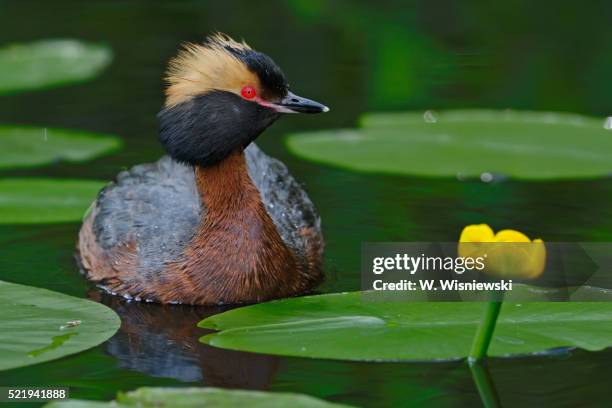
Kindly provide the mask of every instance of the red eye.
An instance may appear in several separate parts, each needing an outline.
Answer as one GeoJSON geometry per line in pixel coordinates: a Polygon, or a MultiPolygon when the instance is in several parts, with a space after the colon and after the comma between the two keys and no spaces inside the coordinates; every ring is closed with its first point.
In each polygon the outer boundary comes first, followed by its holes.
{"type": "Polygon", "coordinates": [[[246,86],[242,88],[241,92],[242,96],[246,99],[251,99],[255,97],[256,95],[256,91],[253,87],[249,86],[246,86]]]}

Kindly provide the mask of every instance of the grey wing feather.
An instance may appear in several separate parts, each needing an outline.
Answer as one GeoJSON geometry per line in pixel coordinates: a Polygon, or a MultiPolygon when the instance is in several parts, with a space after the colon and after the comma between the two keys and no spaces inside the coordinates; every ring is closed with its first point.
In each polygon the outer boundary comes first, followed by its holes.
{"type": "Polygon", "coordinates": [[[177,258],[195,234],[201,218],[203,210],[196,186],[194,173],[192,167],[180,164],[166,156],[155,163],[138,165],[127,171],[120,172],[115,181],[101,191],[97,201],[97,210],[94,222],[94,231],[98,242],[103,249],[109,249],[122,244],[131,242],[136,244],[140,266],[143,272],[155,272],[161,270],[166,262],[177,258]]]}

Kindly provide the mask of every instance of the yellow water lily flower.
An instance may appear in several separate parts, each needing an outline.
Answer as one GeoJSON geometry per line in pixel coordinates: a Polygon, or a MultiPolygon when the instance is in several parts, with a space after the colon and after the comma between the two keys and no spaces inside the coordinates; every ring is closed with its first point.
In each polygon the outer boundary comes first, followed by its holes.
{"type": "Polygon", "coordinates": [[[540,239],[531,240],[521,232],[509,229],[502,230],[496,233],[487,224],[467,225],[461,233],[458,246],[458,255],[462,257],[483,257],[485,265],[484,272],[497,278],[535,279],[543,273],[546,261],[546,250],[544,242],[540,239]]]}

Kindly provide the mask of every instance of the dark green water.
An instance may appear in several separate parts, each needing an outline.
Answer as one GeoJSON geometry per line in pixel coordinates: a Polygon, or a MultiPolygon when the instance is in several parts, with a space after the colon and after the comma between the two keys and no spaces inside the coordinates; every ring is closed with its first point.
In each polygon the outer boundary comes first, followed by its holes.
{"type": "MultiPolygon", "coordinates": [[[[453,241],[466,223],[487,222],[495,228],[512,227],[551,241],[608,241],[612,239],[612,180],[533,183],[507,181],[493,184],[430,179],[365,175],[309,164],[287,154],[282,135],[295,130],[354,126],[360,113],[367,111],[479,107],[569,111],[598,116],[609,115],[612,90],[612,3],[559,4],[543,2],[513,1],[500,3],[435,1],[405,2],[331,2],[304,0],[283,2],[96,2],[61,2],[0,1],[0,42],[66,37],[109,43],[116,55],[113,65],[99,78],[86,84],[0,98],[0,121],[116,133],[126,141],[122,152],[82,165],[60,164],[36,169],[5,172],[1,175],[111,179],[124,167],[157,159],[162,153],[156,139],[156,113],[161,105],[163,66],[182,40],[196,41],[215,28],[239,37],[275,58],[297,93],[319,100],[333,108],[327,115],[283,118],[258,140],[261,148],[285,161],[296,177],[304,182],[322,217],[327,242],[326,263],[328,279],[321,292],[359,289],[360,241],[453,241]]],[[[95,349],[53,362],[0,373],[0,385],[70,385],[73,398],[111,399],[117,391],[148,385],[200,385],[299,392],[362,406],[478,406],[479,398],[465,363],[357,363],[277,357],[213,349],[196,342],[202,332],[194,323],[216,310],[131,303],[101,295],[80,277],[72,258],[79,224],[0,226],[0,278],[100,300],[114,308],[123,320],[122,329],[113,339],[95,349]]],[[[504,406],[607,406],[612,370],[611,350],[595,353],[578,351],[557,355],[491,360],[490,369],[504,406]]]]}

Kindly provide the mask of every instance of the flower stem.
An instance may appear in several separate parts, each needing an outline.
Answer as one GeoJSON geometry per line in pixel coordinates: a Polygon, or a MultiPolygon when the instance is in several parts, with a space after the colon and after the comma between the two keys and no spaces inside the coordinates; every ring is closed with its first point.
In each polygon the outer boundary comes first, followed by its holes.
{"type": "Polygon", "coordinates": [[[477,362],[479,363],[470,364],[470,370],[482,402],[485,408],[500,408],[501,404],[494,384],[487,367],[483,362],[477,362]]]}
{"type": "Polygon", "coordinates": [[[468,358],[468,363],[473,364],[485,358],[488,350],[502,305],[501,297],[498,293],[493,293],[491,299],[488,303],[482,320],[476,332],[468,358]]]}

